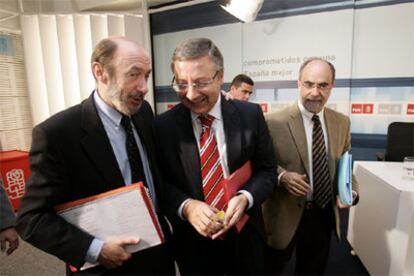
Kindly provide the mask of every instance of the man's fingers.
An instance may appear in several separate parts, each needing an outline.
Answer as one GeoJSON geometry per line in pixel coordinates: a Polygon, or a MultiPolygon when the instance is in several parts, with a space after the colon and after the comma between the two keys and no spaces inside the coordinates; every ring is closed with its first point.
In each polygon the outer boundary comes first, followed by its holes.
{"type": "Polygon", "coordinates": [[[9,255],[13,253],[13,251],[17,248],[9,247],[7,251],[6,252],[7,255],[9,255]]]}
{"type": "Polygon", "coordinates": [[[227,227],[231,227],[233,226],[239,221],[241,217],[244,212],[240,210],[237,210],[230,218],[229,216],[229,220],[227,224],[225,224],[229,226],[227,227]]]}
{"type": "Polygon", "coordinates": [[[189,221],[197,231],[197,232],[206,237],[209,237],[220,229],[222,228],[222,223],[217,217],[217,210],[211,207],[204,202],[193,200],[188,206],[186,211],[187,213],[187,218],[189,221]]]}
{"type": "Polygon", "coordinates": [[[289,185],[289,189],[288,187],[290,193],[296,196],[305,196],[307,193],[306,189],[305,189],[299,185],[291,185],[290,187],[289,185]]]}
{"type": "Polygon", "coordinates": [[[140,242],[140,238],[130,238],[128,239],[124,239],[119,241],[119,245],[123,247],[127,246],[128,245],[134,245],[139,243],[140,242]]]}
{"type": "Polygon", "coordinates": [[[7,255],[10,255],[12,253],[18,248],[19,244],[19,239],[17,239],[12,242],[10,242],[10,245],[8,250],[7,251],[7,255]]]}
{"type": "Polygon", "coordinates": [[[6,248],[6,240],[1,240],[0,242],[0,246],[1,252],[4,252],[6,248]]]}
{"type": "Polygon", "coordinates": [[[223,228],[219,231],[210,237],[214,240],[221,236],[225,233],[231,228],[229,227],[225,227],[223,228]]]}

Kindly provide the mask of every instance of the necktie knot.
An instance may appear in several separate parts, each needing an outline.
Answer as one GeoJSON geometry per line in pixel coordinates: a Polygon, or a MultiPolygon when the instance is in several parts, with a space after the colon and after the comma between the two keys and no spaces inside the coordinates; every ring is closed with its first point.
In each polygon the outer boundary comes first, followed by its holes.
{"type": "Polygon", "coordinates": [[[203,128],[211,128],[213,122],[215,118],[213,116],[209,115],[200,115],[199,117],[201,124],[203,128]]]}
{"type": "Polygon", "coordinates": [[[312,121],[316,124],[320,124],[320,120],[319,116],[315,114],[314,116],[313,114],[312,121]]]}
{"type": "Polygon", "coordinates": [[[126,115],[122,115],[121,122],[121,124],[128,133],[132,131],[131,123],[131,119],[126,115]]]}

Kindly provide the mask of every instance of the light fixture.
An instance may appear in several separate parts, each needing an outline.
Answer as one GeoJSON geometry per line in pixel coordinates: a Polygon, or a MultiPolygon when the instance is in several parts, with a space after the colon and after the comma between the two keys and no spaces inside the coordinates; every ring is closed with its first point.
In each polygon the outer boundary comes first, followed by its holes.
{"type": "Polygon", "coordinates": [[[242,21],[247,23],[252,22],[256,19],[258,13],[261,8],[264,1],[265,0],[231,0],[229,4],[226,6],[221,5],[221,7],[229,13],[236,17],[242,21]]]}

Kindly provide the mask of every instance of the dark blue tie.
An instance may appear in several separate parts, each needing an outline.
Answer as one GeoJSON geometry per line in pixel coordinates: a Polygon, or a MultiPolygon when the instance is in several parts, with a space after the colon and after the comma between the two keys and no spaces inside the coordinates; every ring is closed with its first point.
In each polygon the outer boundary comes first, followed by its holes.
{"type": "Polygon", "coordinates": [[[142,161],[140,155],[139,149],[136,142],[132,129],[130,117],[126,116],[127,115],[122,115],[121,124],[123,126],[126,133],[126,149],[129,161],[131,172],[131,183],[135,183],[141,181],[145,184],[145,179],[143,169],[142,161]]]}

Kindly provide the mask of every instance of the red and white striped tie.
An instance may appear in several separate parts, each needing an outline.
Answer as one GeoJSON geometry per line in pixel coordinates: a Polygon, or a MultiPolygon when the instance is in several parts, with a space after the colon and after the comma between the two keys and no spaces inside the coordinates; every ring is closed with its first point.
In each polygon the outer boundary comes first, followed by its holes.
{"type": "Polygon", "coordinates": [[[203,189],[204,197],[207,204],[220,210],[224,209],[225,203],[224,199],[223,178],[223,171],[219,156],[219,153],[216,139],[213,131],[211,131],[211,126],[215,118],[209,115],[199,116],[202,127],[202,132],[200,138],[200,160],[203,189]]]}

